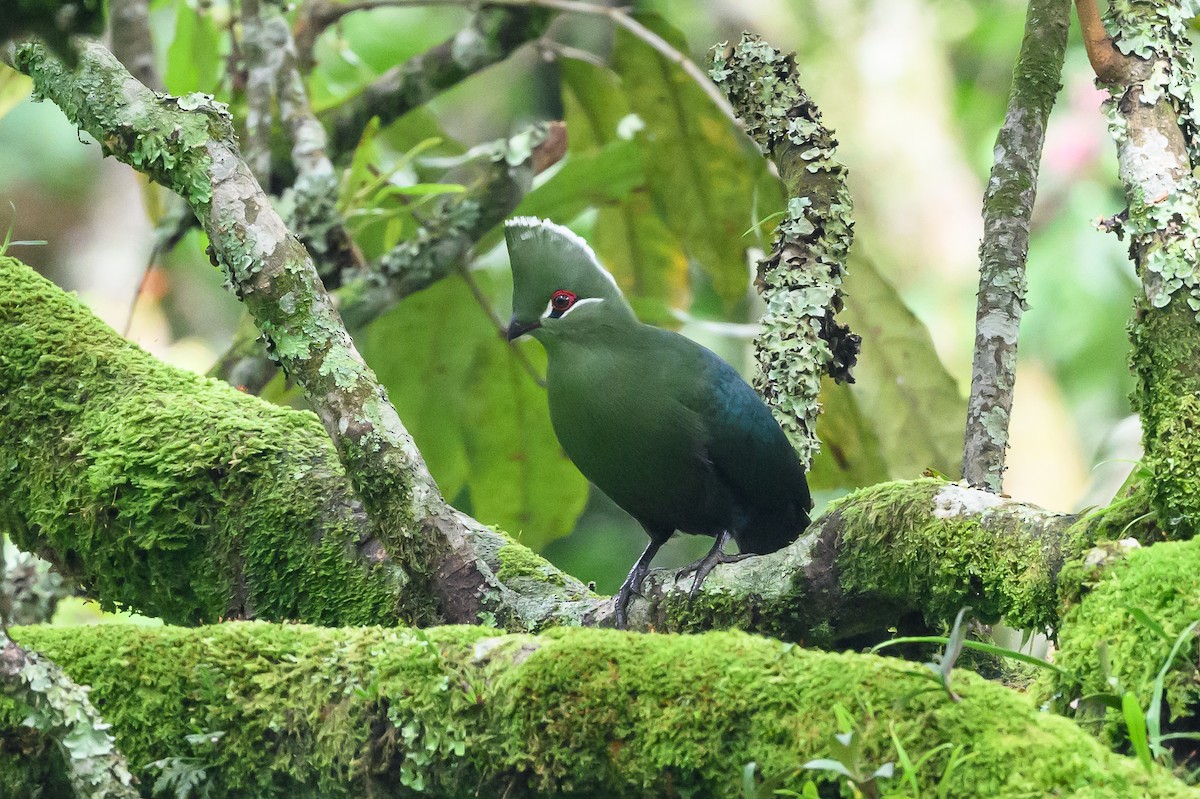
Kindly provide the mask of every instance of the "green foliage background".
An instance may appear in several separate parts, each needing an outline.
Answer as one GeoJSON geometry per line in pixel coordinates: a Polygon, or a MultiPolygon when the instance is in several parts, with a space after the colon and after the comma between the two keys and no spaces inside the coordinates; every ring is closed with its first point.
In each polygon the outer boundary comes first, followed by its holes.
{"type": "MultiPolygon", "coordinates": [[[[708,46],[751,28],[782,49],[796,48],[805,83],[842,141],[841,157],[850,167],[858,227],[843,317],[865,340],[854,386],[827,385],[821,431],[824,447],[810,475],[820,505],[852,488],[929,469],[957,473],[970,359],[980,202],[1023,23],[1023,3],[916,0],[693,4],[660,0],[636,3],[637,19],[704,65],[708,46]]],[[[385,174],[388,192],[344,192],[342,205],[368,258],[413,234],[433,195],[411,186],[438,182],[450,158],[540,119],[566,119],[570,135],[569,154],[525,196],[518,213],[550,217],[585,234],[646,321],[681,329],[748,371],[749,335],[761,306],[750,286],[751,264],[766,246],[784,197],[762,158],[681,69],[603,18],[562,16],[547,37],[574,49],[547,61],[532,44],[395,123],[371,132],[345,164],[357,181],[385,174]]],[[[498,231],[482,240],[468,278],[457,274],[399,304],[357,337],[447,494],[462,509],[514,533],[580,578],[613,590],[643,543],[641,531],[587,484],[562,454],[549,426],[544,393],[526,368],[543,369],[542,351],[534,342],[520,342],[524,364],[498,334],[494,317],[507,318],[509,277],[498,231]]],[[[1135,282],[1118,243],[1093,230],[1092,221],[1120,209],[1111,156],[1081,47],[1074,41],[1046,152],[1030,259],[1031,309],[1025,324],[1010,493],[1065,509],[1112,491],[1113,475],[1087,473],[1098,460],[1137,454],[1110,433],[1128,414],[1124,326],[1135,282]]],[[[29,103],[24,82],[5,70],[0,81],[0,193],[16,239],[47,239],[48,246],[13,251],[76,289],[118,328],[126,323],[162,200],[119,166],[99,163],[98,146],[83,146],[55,108],[29,103]],[[104,243],[113,226],[127,232],[121,247],[104,243]]],[[[192,233],[161,265],[140,295],[131,335],[166,358],[203,370],[225,347],[240,311],[206,260],[203,237],[192,233]]],[[[462,8],[380,9],[349,15],[319,39],[309,87],[316,110],[333,107],[385,70],[453,35],[468,19],[462,8]]],[[[227,3],[154,0],[151,15],[164,77],[171,92],[206,91],[244,111],[226,65],[231,11],[227,3]]],[[[683,562],[708,544],[684,539],[671,543],[660,562],[683,562]]],[[[269,390],[277,401],[300,402],[282,382],[269,390]]]]}

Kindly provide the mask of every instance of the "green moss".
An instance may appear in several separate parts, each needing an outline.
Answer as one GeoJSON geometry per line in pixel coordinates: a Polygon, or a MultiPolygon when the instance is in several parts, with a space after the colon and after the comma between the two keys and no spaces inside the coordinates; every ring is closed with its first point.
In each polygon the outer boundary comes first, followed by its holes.
{"type": "Polygon", "coordinates": [[[1082,541],[1055,542],[1022,517],[1022,509],[999,504],[979,514],[929,513],[940,490],[948,484],[934,478],[915,481],[888,483],[860,490],[830,507],[841,516],[843,532],[837,562],[839,584],[844,593],[862,596],[872,604],[922,609],[928,622],[938,624],[952,620],[962,607],[970,606],[978,618],[989,621],[1005,618],[1017,626],[1042,629],[1055,624],[1057,605],[1055,570],[1059,556],[1057,546],[1071,552],[1084,546],[1082,541]]]}
{"type": "Polygon", "coordinates": [[[559,586],[565,585],[563,574],[545,559],[527,547],[513,543],[501,548],[496,555],[501,565],[496,575],[501,582],[507,583],[518,578],[526,578],[559,586]]]}
{"type": "Polygon", "coordinates": [[[1139,387],[1133,400],[1141,415],[1146,452],[1142,464],[1151,476],[1148,485],[1151,504],[1165,533],[1172,538],[1191,537],[1200,526],[1200,398],[1200,363],[1196,355],[1200,350],[1200,329],[1189,306],[1182,302],[1172,302],[1164,309],[1143,309],[1131,326],[1134,353],[1133,365],[1139,379],[1139,387]]]}
{"type": "Polygon", "coordinates": [[[372,566],[365,526],[324,429],[312,414],[272,406],[222,384],[164,365],[118,337],[78,302],[12,258],[0,258],[0,496],[0,522],[23,548],[46,555],[80,578],[108,608],[118,604],[184,624],[248,613],[270,619],[299,619],[334,624],[390,623],[397,617],[397,595],[405,575],[385,562],[372,566]]]}
{"type": "MultiPolygon", "coordinates": [[[[1200,571],[1200,540],[1168,542],[1127,552],[1124,558],[1109,562],[1088,593],[1064,613],[1054,662],[1070,674],[1045,683],[1045,693],[1064,713],[1075,703],[1080,718],[1105,718],[1104,733],[1109,740],[1123,740],[1122,726],[1117,714],[1093,703],[1078,702],[1083,696],[1132,690],[1144,709],[1149,704],[1155,679],[1178,634],[1200,617],[1200,588],[1195,577],[1200,571]],[[1130,609],[1141,611],[1162,629],[1164,637],[1137,619],[1130,609]]],[[[1166,722],[1176,722],[1179,729],[1193,730],[1200,700],[1200,671],[1195,663],[1195,643],[1182,649],[1193,654],[1178,657],[1165,682],[1166,722]]],[[[1174,725],[1165,722],[1164,733],[1174,725]]]]}
{"type": "MultiPolygon", "coordinates": [[[[869,656],[816,652],[737,632],[666,636],[577,629],[501,637],[484,628],[340,629],[238,623],[195,629],[131,627],[19,629],[15,638],[57,660],[77,681],[92,684],[92,696],[135,770],[160,757],[189,757],[205,767],[213,796],[263,797],[510,796],[740,797],[743,765],[754,760],[763,775],[795,790],[810,776],[798,764],[831,753],[835,705],[841,704],[855,721],[867,763],[894,761],[892,730],[915,758],[946,742],[965,747],[971,765],[946,780],[948,797],[1160,797],[1193,795],[1162,771],[1147,775],[1136,763],[1112,754],[1066,719],[1037,712],[1026,698],[967,673],[955,673],[954,684],[963,701],[953,702],[912,664],[869,656]],[[201,743],[189,744],[185,736],[210,733],[201,743]]],[[[921,789],[932,791],[947,761],[943,751],[920,773],[921,789]]]]}

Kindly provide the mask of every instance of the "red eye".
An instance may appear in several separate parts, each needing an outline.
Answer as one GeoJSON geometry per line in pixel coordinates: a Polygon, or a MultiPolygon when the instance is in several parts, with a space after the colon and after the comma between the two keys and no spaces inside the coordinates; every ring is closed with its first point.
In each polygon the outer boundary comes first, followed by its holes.
{"type": "Polygon", "coordinates": [[[577,295],[569,291],[563,290],[558,290],[552,295],[551,304],[552,310],[562,313],[569,309],[576,301],[577,295]]]}

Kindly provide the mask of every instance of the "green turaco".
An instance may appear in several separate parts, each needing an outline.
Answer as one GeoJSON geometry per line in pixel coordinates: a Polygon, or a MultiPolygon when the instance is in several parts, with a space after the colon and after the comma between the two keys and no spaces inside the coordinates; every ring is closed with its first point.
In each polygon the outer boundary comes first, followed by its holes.
{"type": "Polygon", "coordinates": [[[792,542],[808,523],[811,500],[802,465],[765,403],[734,369],[709,350],[681,335],[640,323],[615,282],[585,242],[570,230],[548,221],[525,217],[507,221],[505,231],[514,280],[513,313],[507,336],[511,340],[528,333],[541,342],[547,354],[547,388],[551,421],[564,450],[585,476],[642,525],[651,540],[622,585],[615,604],[616,624],[625,627],[630,596],[639,590],[654,554],[675,531],[715,537],[711,552],[683,572],[695,571],[693,596],[715,564],[739,559],[723,552],[731,537],[743,555],[772,553],[792,542]]]}

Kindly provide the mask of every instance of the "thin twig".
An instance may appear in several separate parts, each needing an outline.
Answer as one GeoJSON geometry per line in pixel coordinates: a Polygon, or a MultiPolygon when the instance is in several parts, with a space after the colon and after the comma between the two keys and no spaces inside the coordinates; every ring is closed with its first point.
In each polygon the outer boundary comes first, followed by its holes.
{"type": "Polygon", "coordinates": [[[1122,75],[1125,59],[1115,47],[1103,24],[1098,9],[1096,0],[1076,0],[1076,8],[1088,57],[1094,71],[1101,81],[1110,82],[1117,80],[1122,75]]]}
{"type": "MultiPolygon", "coordinates": [[[[537,7],[575,14],[606,17],[645,43],[669,61],[679,66],[705,93],[720,110],[735,124],[739,124],[738,118],[720,89],[713,83],[699,66],[661,37],[631,17],[624,8],[607,7],[577,0],[488,0],[489,4],[519,7],[537,7]]],[[[333,7],[325,6],[308,18],[307,23],[315,27],[328,26],[350,12],[386,7],[411,7],[448,5],[469,7],[467,0],[353,0],[333,7]]]]}
{"type": "Polygon", "coordinates": [[[122,336],[128,339],[132,326],[139,299],[144,292],[147,284],[157,256],[157,246],[152,249],[147,259],[146,263],[135,291],[131,299],[129,306],[126,320],[122,330],[122,336]]]}
{"type": "Polygon", "coordinates": [[[539,387],[546,388],[546,382],[529,360],[524,351],[515,341],[507,341],[507,327],[503,320],[494,310],[471,273],[470,266],[467,264],[459,271],[479,306],[490,319],[500,335],[507,343],[511,351],[519,363],[539,387]]]}
{"type": "Polygon", "coordinates": [[[1070,21],[1070,0],[1032,0],[1029,5],[1024,35],[1015,66],[1005,122],[997,135],[994,162],[983,205],[984,235],[980,253],[980,279],[971,390],[967,407],[962,474],[971,486],[997,492],[1001,491],[1016,375],[1018,334],[1026,295],[1026,267],[1032,211],[1035,200],[1040,159],[1048,118],[1058,92],[1070,21]]]}

